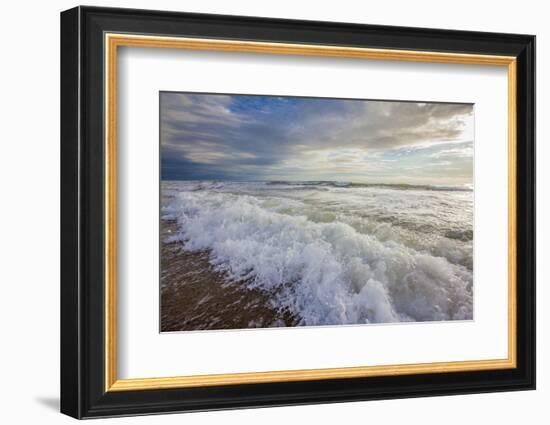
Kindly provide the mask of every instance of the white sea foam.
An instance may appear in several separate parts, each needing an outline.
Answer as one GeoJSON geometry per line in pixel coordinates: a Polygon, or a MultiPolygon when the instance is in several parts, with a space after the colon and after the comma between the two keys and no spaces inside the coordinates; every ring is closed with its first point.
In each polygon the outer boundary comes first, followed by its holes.
{"type": "Polygon", "coordinates": [[[257,183],[174,182],[163,184],[163,219],[177,219],[181,230],[175,237],[188,250],[209,250],[212,267],[225,273],[229,282],[260,288],[270,293],[275,307],[288,309],[298,317],[303,325],[319,325],[465,319],[472,319],[472,249],[471,232],[472,192],[398,189],[383,187],[346,187],[315,185],[311,187],[280,182],[275,184],[257,183]]]}

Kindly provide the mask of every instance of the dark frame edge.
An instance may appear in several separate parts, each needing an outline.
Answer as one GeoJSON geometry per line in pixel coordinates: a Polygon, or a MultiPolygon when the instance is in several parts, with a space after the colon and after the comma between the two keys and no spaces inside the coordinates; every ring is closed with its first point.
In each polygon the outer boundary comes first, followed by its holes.
{"type": "Polygon", "coordinates": [[[518,330],[517,349],[518,359],[524,367],[525,389],[536,390],[536,35],[524,36],[525,41],[523,47],[517,58],[517,171],[517,243],[518,249],[517,256],[518,330]]]}
{"type": "Polygon", "coordinates": [[[61,101],[60,110],[61,121],[60,126],[61,143],[60,156],[61,161],[60,180],[61,202],[60,208],[61,212],[61,264],[60,271],[61,277],[60,300],[61,305],[60,324],[61,331],[60,348],[60,412],[75,418],[82,418],[82,382],[80,373],[82,350],[80,343],[80,291],[79,258],[81,251],[79,244],[79,216],[80,212],[79,189],[79,176],[80,172],[79,159],[80,131],[80,72],[81,68],[80,57],[80,7],[61,12],[60,19],[61,23],[60,40],[61,50],[60,67],[61,71],[60,94],[61,101]]]}

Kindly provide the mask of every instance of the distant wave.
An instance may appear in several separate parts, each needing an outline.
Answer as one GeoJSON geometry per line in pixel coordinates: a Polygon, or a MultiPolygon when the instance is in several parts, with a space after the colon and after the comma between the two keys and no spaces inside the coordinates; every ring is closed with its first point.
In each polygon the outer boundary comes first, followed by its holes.
{"type": "MultiPolygon", "coordinates": [[[[431,246],[413,245],[405,243],[409,236],[394,234],[392,228],[376,227],[360,232],[357,227],[338,219],[338,215],[318,217],[309,215],[299,200],[269,197],[262,199],[248,194],[219,192],[215,190],[196,190],[189,184],[182,189],[174,186],[169,203],[163,207],[163,218],[176,219],[181,231],[173,238],[182,242],[185,249],[193,251],[208,250],[213,267],[227,276],[228,282],[262,289],[272,294],[275,307],[288,309],[301,319],[302,325],[317,325],[472,319],[473,294],[472,287],[473,276],[471,268],[451,260],[460,253],[456,244],[449,241],[431,246]]],[[[271,182],[263,184],[306,185],[333,185],[334,182],[271,182]]],[[[370,187],[373,185],[355,185],[355,187],[370,187]]],[[[408,190],[409,186],[398,189],[408,190]]]]}
{"type": "Polygon", "coordinates": [[[469,185],[456,186],[434,185],[422,185],[382,183],[358,183],[334,181],[267,181],[266,184],[271,185],[285,185],[308,186],[324,186],[342,188],[347,188],[376,187],[403,190],[421,190],[444,191],[473,191],[472,187],[469,185]]]}
{"type": "Polygon", "coordinates": [[[290,189],[298,187],[309,188],[319,187],[338,188],[383,188],[401,190],[417,190],[440,191],[450,191],[469,192],[473,191],[473,186],[468,184],[451,186],[447,185],[419,185],[399,183],[358,183],[338,181],[283,181],[285,180],[248,181],[214,180],[198,181],[189,180],[187,181],[178,181],[177,183],[189,185],[193,185],[193,190],[210,189],[220,189],[232,185],[285,186],[290,189]]]}

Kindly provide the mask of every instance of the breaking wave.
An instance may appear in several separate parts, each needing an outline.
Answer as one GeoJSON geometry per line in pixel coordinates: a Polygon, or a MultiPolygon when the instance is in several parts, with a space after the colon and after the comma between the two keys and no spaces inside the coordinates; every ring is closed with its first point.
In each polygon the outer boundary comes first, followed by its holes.
{"type": "MultiPolygon", "coordinates": [[[[472,319],[472,228],[461,229],[449,211],[453,211],[452,193],[439,196],[416,194],[410,199],[403,195],[406,190],[365,187],[357,187],[352,197],[348,189],[332,186],[325,192],[315,187],[311,192],[297,194],[288,183],[234,183],[228,184],[179,182],[163,187],[163,218],[178,220],[179,232],[171,239],[181,241],[184,250],[209,251],[211,265],[225,275],[228,283],[263,289],[269,293],[275,308],[287,309],[300,318],[300,325],[319,325],[456,320],[472,319]],[[441,205],[440,210],[431,215],[418,210],[415,202],[430,207],[430,202],[441,205]],[[343,189],[349,195],[341,196],[343,189]],[[442,225],[449,221],[449,228],[442,225]]],[[[459,198],[456,205],[465,205],[459,198]]]]}

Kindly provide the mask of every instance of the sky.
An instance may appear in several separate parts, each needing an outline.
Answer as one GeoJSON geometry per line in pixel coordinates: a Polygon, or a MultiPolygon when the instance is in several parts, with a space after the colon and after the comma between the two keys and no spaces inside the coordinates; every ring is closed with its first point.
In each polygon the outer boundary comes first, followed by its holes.
{"type": "Polygon", "coordinates": [[[455,185],[471,184],[473,176],[474,113],[472,104],[430,103],[266,96],[202,94],[191,93],[160,92],[160,105],[161,170],[163,180],[217,180],[252,181],[267,180],[312,181],[326,180],[360,183],[384,183],[455,185]]]}

